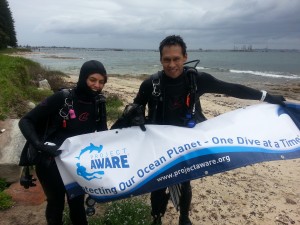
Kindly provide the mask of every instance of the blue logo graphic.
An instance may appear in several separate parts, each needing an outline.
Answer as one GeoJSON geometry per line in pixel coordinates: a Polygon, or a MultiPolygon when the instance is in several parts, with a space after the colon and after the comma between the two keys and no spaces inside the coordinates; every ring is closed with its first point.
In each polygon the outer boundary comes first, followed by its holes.
{"type": "Polygon", "coordinates": [[[80,159],[81,155],[85,154],[84,153],[89,151],[89,153],[93,153],[91,152],[96,151],[98,153],[100,153],[102,151],[103,147],[101,144],[99,147],[98,147],[94,145],[91,143],[90,142],[90,146],[85,147],[87,148],[82,149],[78,157],[75,158],[80,159]]]}
{"type": "MultiPolygon", "coordinates": [[[[104,175],[104,171],[95,171],[97,172],[88,173],[86,168],[79,163],[76,164],[77,168],[77,175],[80,176],[89,181],[93,179],[101,179],[101,176],[99,178],[99,174],[100,175],[104,175]]],[[[104,147],[101,145],[98,147],[90,143],[90,145],[81,150],[79,156],[75,157],[76,158],[79,160],[80,160],[81,156],[87,152],[91,153],[95,151],[95,152],[100,153],[104,147]]]]}
{"type": "Polygon", "coordinates": [[[104,175],[104,171],[98,171],[91,173],[86,172],[86,168],[85,167],[80,165],[80,163],[75,164],[77,165],[77,175],[81,176],[85,179],[88,180],[97,179],[101,179],[101,177],[94,176],[96,175],[94,174],[104,175]]]}

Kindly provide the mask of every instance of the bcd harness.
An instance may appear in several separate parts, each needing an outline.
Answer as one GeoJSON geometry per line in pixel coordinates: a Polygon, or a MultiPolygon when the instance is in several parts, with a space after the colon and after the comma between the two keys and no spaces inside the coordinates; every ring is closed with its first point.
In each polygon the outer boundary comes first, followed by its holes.
{"type": "MultiPolygon", "coordinates": [[[[74,94],[72,89],[61,89],[64,99],[64,103],[63,107],[59,110],[59,117],[63,118],[62,122],[55,121],[59,123],[52,126],[50,126],[50,118],[48,117],[46,122],[45,127],[43,132],[42,141],[46,141],[47,137],[55,133],[61,125],[65,129],[67,126],[67,120],[76,118],[76,114],[73,108],[73,102],[74,94]]],[[[37,180],[30,174],[31,167],[37,164],[40,159],[38,155],[38,151],[31,148],[32,151],[30,151],[30,145],[28,141],[26,141],[21,154],[20,158],[19,165],[24,167],[23,174],[20,179],[20,184],[26,189],[37,185],[34,182],[37,180]]],[[[100,94],[96,96],[95,103],[97,129],[97,131],[100,131],[102,127],[106,127],[105,122],[106,124],[106,108],[105,106],[106,100],[104,95],[100,94]]]]}
{"type": "MultiPolygon", "coordinates": [[[[62,108],[60,109],[59,114],[62,119],[63,117],[62,126],[64,128],[66,128],[68,119],[75,119],[76,117],[76,113],[73,108],[73,102],[74,94],[72,89],[62,89],[63,94],[64,98],[64,104],[62,108]]],[[[104,126],[106,125],[101,123],[105,123],[106,119],[106,106],[105,108],[106,99],[104,95],[100,94],[98,94],[95,98],[95,111],[97,127],[97,131],[100,131],[102,127],[106,127],[104,126]]]]}
{"type": "MultiPolygon", "coordinates": [[[[185,116],[184,126],[192,128],[196,125],[195,113],[196,105],[196,94],[197,92],[196,75],[198,72],[195,67],[196,67],[200,60],[190,61],[193,62],[197,62],[194,67],[184,67],[184,76],[186,76],[186,80],[188,84],[188,93],[186,97],[185,102],[187,108],[187,112],[185,116]]],[[[155,124],[157,117],[157,110],[159,102],[163,102],[164,100],[162,92],[163,88],[162,87],[162,71],[160,71],[153,75],[152,76],[152,87],[153,85],[152,97],[154,101],[154,108],[152,117],[150,123],[155,124]]],[[[167,199],[170,197],[173,204],[176,210],[179,211],[181,195],[181,186],[178,184],[176,184],[168,187],[169,195],[165,195],[167,199]]],[[[155,217],[160,217],[164,215],[167,204],[167,201],[163,202],[160,202],[158,207],[162,210],[158,215],[152,215],[155,217]]]]}
{"type": "MultiPolygon", "coordinates": [[[[184,126],[191,128],[193,128],[196,124],[195,114],[196,96],[197,90],[196,77],[195,77],[197,73],[198,73],[196,69],[192,67],[186,67],[185,65],[184,70],[184,75],[186,79],[186,83],[188,84],[188,93],[185,99],[185,104],[187,108],[187,112],[185,116],[184,122],[184,126]]],[[[152,97],[154,101],[154,108],[152,117],[150,122],[155,125],[157,118],[157,110],[159,102],[163,102],[164,100],[164,96],[162,92],[163,89],[162,84],[162,71],[160,71],[153,75],[152,76],[152,87],[153,85],[152,97]]]]}

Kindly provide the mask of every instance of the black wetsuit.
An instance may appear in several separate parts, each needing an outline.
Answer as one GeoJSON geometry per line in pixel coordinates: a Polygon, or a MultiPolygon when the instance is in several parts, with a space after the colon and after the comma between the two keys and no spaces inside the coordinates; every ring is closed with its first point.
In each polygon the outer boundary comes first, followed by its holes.
{"type": "MultiPolygon", "coordinates": [[[[37,137],[32,133],[36,133],[39,137],[38,138],[42,141],[44,133],[42,131],[45,127],[46,121],[50,118],[48,130],[51,133],[45,141],[52,142],[59,146],[62,144],[65,139],[74,136],[99,131],[107,130],[106,115],[106,109],[103,110],[101,115],[97,112],[96,101],[98,99],[99,95],[92,96],[81,90],[76,87],[72,94],[73,106],[76,115],[76,119],[70,119],[66,120],[66,126],[63,128],[63,118],[59,115],[59,111],[62,109],[65,102],[65,94],[61,91],[56,93],[48,98],[38,105],[21,119],[19,125],[22,132],[26,139],[30,142],[34,142],[37,137]],[[99,123],[95,121],[99,119],[99,123]]],[[[65,197],[66,193],[64,185],[58,170],[54,159],[44,154],[40,163],[36,167],[36,172],[39,180],[47,197],[46,217],[48,224],[62,224],[62,214],[64,209],[65,197]]],[[[70,211],[70,218],[73,225],[83,225],[87,224],[84,205],[84,195],[82,195],[71,199],[67,198],[70,211]]]]}
{"type": "MultiPolygon", "coordinates": [[[[154,120],[154,124],[170,125],[185,126],[185,120],[188,109],[186,102],[187,95],[190,91],[189,85],[185,69],[183,74],[174,79],[167,77],[163,71],[160,79],[161,85],[161,95],[163,100],[156,103],[156,98],[152,96],[153,86],[152,80],[153,76],[143,82],[135,99],[134,98],[134,103],[146,106],[148,104],[148,120],[153,123],[153,116],[155,113],[155,105],[157,104],[156,118],[154,120]]],[[[263,94],[259,91],[239,84],[234,84],[222,81],[215,78],[209,74],[201,72],[198,72],[195,76],[197,88],[195,106],[196,110],[195,115],[195,119],[197,123],[201,122],[205,120],[201,107],[199,97],[206,93],[214,93],[225,94],[237,98],[259,100],[263,94]]],[[[163,201],[166,197],[166,188],[152,192],[151,195],[152,215],[156,217],[164,214],[166,209],[166,205],[162,207],[163,201]]],[[[181,184],[180,214],[187,217],[190,206],[192,195],[190,181],[181,184]]]]}

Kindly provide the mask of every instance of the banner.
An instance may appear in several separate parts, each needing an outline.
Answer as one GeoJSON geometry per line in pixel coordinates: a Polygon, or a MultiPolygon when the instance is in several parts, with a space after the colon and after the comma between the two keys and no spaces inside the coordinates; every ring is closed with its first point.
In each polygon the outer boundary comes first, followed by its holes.
{"type": "Polygon", "coordinates": [[[292,159],[300,157],[300,133],[299,129],[300,113],[300,104],[287,103],[286,107],[266,103],[262,103],[226,113],[198,124],[193,128],[188,128],[165,125],[146,125],[145,133],[138,127],[111,130],[87,134],[69,138],[61,145],[62,154],[56,160],[68,194],[72,197],[85,192],[99,202],[103,202],[143,194],[178,183],[207,176],[264,161],[292,159]]]}

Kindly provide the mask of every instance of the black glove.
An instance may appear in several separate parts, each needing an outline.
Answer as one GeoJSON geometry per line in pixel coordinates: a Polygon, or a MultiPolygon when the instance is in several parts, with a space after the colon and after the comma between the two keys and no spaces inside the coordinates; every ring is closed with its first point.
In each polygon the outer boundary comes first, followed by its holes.
{"type": "Polygon", "coordinates": [[[47,153],[49,156],[53,156],[54,157],[59,155],[60,153],[61,155],[61,151],[57,151],[57,150],[59,147],[55,145],[51,146],[52,145],[46,145],[42,142],[40,140],[39,136],[38,136],[35,128],[33,123],[27,118],[21,118],[19,122],[19,126],[21,131],[24,136],[33,147],[38,151],[47,153]]]}
{"type": "Polygon", "coordinates": [[[127,105],[126,106],[121,117],[112,125],[111,129],[122,128],[124,128],[132,126],[140,126],[140,127],[144,132],[146,129],[144,125],[145,123],[144,106],[133,103],[127,105]]]}
{"type": "Polygon", "coordinates": [[[278,104],[282,106],[286,106],[285,105],[284,101],[286,101],[284,97],[280,95],[271,95],[267,93],[265,98],[264,101],[272,104],[278,104]]]}
{"type": "Polygon", "coordinates": [[[144,125],[145,123],[144,111],[144,107],[141,105],[136,104],[132,103],[133,104],[128,104],[125,108],[123,112],[123,113],[122,117],[129,121],[129,124],[132,126],[144,125]]]}
{"type": "Polygon", "coordinates": [[[43,152],[52,157],[55,157],[61,154],[62,151],[61,150],[57,150],[60,148],[56,145],[51,145],[47,144],[47,141],[45,144],[41,143],[37,145],[37,149],[42,152],[43,152]]]}

